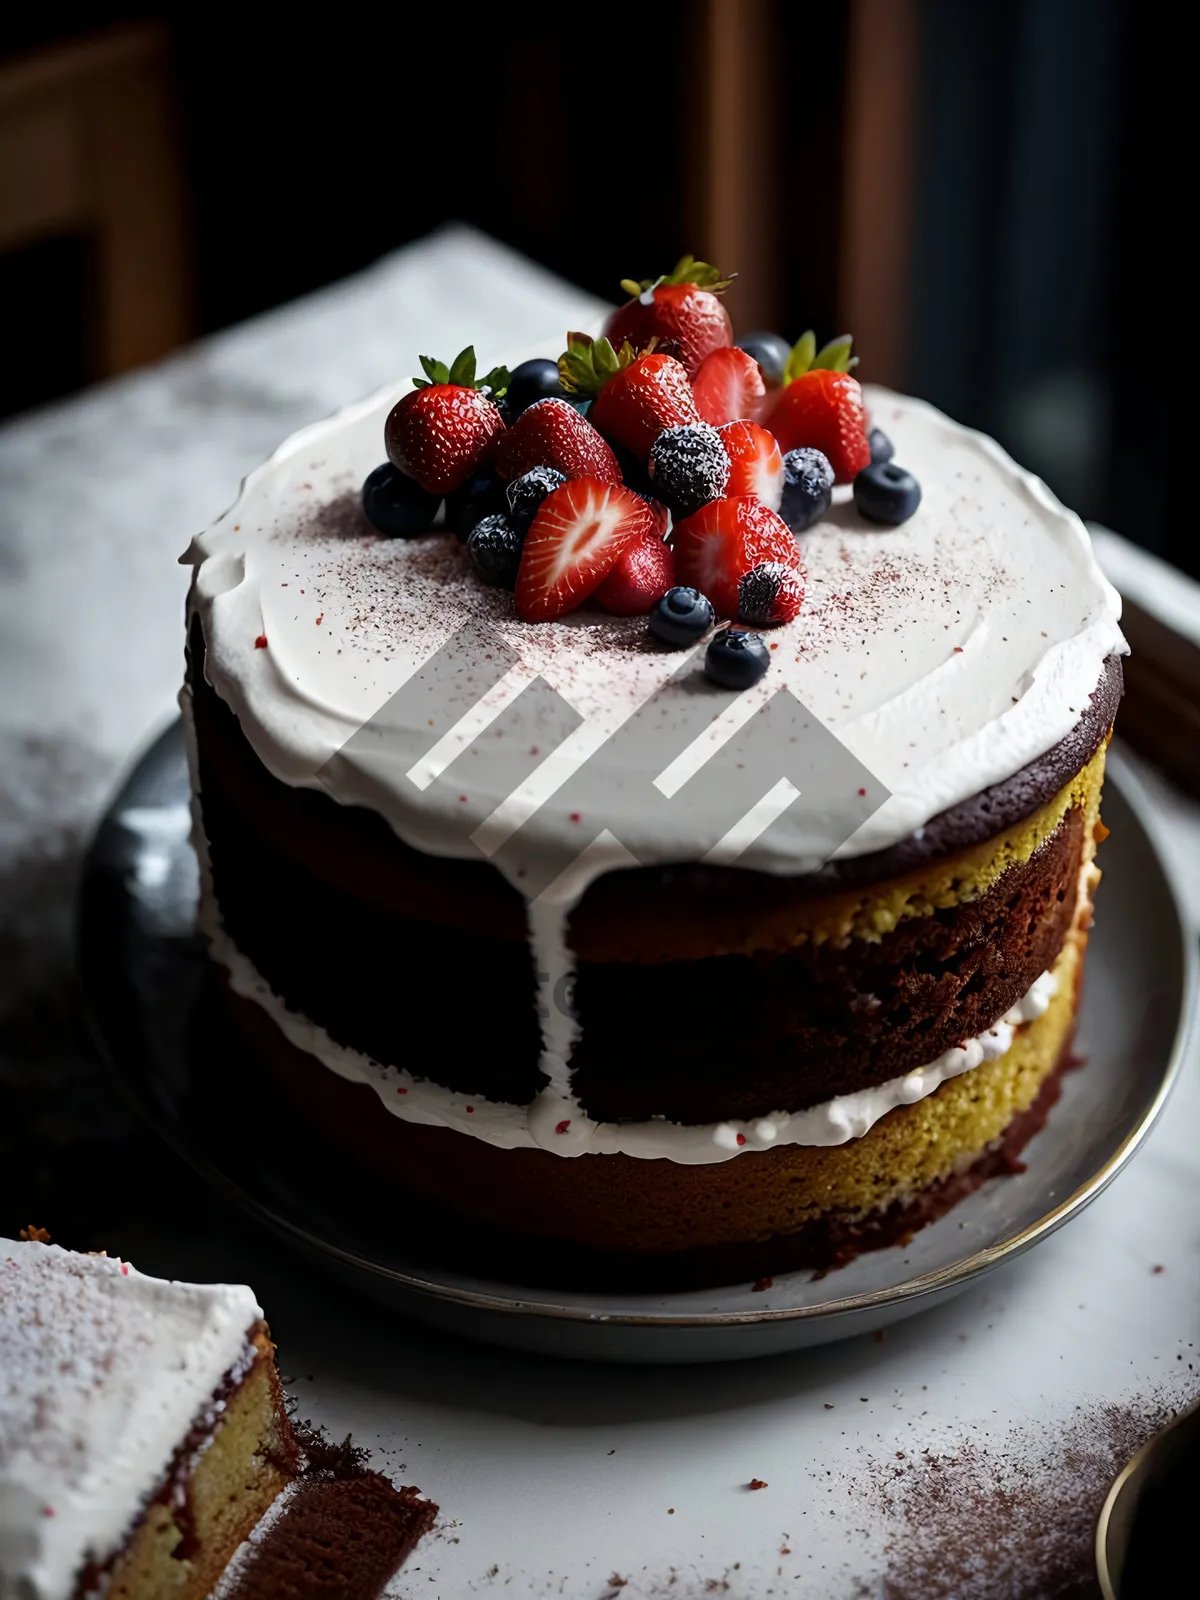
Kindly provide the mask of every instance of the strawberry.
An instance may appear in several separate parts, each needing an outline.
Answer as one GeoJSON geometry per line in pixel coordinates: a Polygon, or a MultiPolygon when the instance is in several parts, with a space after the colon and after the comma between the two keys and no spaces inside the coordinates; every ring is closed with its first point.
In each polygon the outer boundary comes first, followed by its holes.
{"type": "Polygon", "coordinates": [[[527,622],[548,621],[576,608],[599,586],[631,544],[653,530],[652,513],[644,500],[626,487],[593,477],[579,477],[563,484],[543,501],[525,539],[515,594],[518,615],[527,622]]]}
{"type": "Polygon", "coordinates": [[[690,378],[695,376],[703,360],[714,350],[732,344],[731,320],[718,296],[732,279],[722,279],[716,268],[685,255],[669,275],[641,282],[625,279],[620,286],[633,297],[610,316],[604,330],[615,348],[627,341],[637,348],[643,348],[653,339],[676,350],[690,378]]]}
{"type": "Polygon", "coordinates": [[[568,391],[594,395],[588,419],[606,438],[645,462],[655,439],[664,429],[700,422],[691,386],[682,364],[670,356],[652,351],[639,353],[627,342],[617,352],[606,338],[595,340],[577,333],[569,333],[567,350],[560,359],[560,381],[568,391]]]}
{"type": "Polygon", "coordinates": [[[732,345],[715,350],[706,357],[692,382],[697,409],[704,420],[717,427],[741,419],[751,418],[756,415],[759,401],[765,393],[765,385],[762,372],[757,361],[743,350],[732,345]]]}
{"type": "Polygon", "coordinates": [[[792,534],[778,514],[753,497],[725,498],[711,502],[675,526],[672,537],[678,583],[694,587],[710,599],[719,617],[736,618],[739,614],[739,584],[743,578],[761,563],[779,563],[791,569],[799,568],[800,558],[792,534]]]}
{"type": "Polygon", "coordinates": [[[754,495],[773,510],[780,510],[784,484],[784,465],[778,440],[767,429],[752,421],[741,420],[729,423],[718,429],[730,462],[730,472],[725,492],[727,497],[754,495]]]}
{"type": "Polygon", "coordinates": [[[498,473],[503,479],[515,480],[535,467],[544,466],[556,469],[569,479],[587,476],[619,484],[621,473],[612,449],[593,425],[568,401],[548,397],[532,405],[520,415],[501,441],[496,463],[498,473]]]}
{"type": "Polygon", "coordinates": [[[628,547],[596,590],[593,598],[606,610],[620,616],[643,615],[649,613],[658,601],[675,583],[673,553],[656,530],[637,537],[628,547]]]}
{"type": "Polygon", "coordinates": [[[451,367],[423,355],[420,359],[427,378],[414,380],[415,389],[395,404],[386,421],[384,433],[386,452],[393,465],[429,493],[444,497],[492,459],[504,429],[504,421],[489,396],[502,394],[508,383],[507,369],[497,368],[476,382],[476,357],[472,346],[459,354],[451,367]]]}
{"type": "Polygon", "coordinates": [[[851,357],[849,335],[833,341],[817,353],[814,334],[807,332],[795,346],[784,373],[784,383],[761,420],[776,437],[783,453],[802,446],[818,448],[831,462],[837,483],[851,482],[871,460],[861,385],[849,374],[856,358],[851,357]]]}
{"type": "Polygon", "coordinates": [[[796,568],[777,562],[762,562],[741,578],[739,585],[739,620],[754,626],[772,626],[792,621],[800,610],[805,594],[805,573],[801,567],[796,568]]]}

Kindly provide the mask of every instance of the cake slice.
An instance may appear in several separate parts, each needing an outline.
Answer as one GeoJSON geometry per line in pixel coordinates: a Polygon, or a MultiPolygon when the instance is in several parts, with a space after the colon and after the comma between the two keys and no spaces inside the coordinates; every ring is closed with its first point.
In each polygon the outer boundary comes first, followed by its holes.
{"type": "Polygon", "coordinates": [[[300,1469],[300,1453],[287,1417],[272,1344],[262,1312],[248,1286],[170,1282],[142,1275],[122,1260],[69,1252],[47,1243],[0,1240],[0,1600],[65,1600],[103,1591],[111,1600],[204,1600],[235,1552],[300,1469]]]}

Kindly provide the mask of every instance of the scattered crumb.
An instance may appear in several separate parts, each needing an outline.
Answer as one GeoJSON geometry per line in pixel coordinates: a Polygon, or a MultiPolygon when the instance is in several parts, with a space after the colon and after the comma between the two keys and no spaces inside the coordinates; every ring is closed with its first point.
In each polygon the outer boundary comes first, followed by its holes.
{"type": "Polygon", "coordinates": [[[755,1491],[764,1489],[769,1486],[766,1481],[758,1478],[752,1478],[746,1486],[748,1490],[755,1491]]]}
{"type": "Polygon", "coordinates": [[[19,1240],[26,1242],[39,1242],[48,1245],[51,1241],[51,1236],[48,1230],[31,1224],[19,1230],[19,1240]]]}

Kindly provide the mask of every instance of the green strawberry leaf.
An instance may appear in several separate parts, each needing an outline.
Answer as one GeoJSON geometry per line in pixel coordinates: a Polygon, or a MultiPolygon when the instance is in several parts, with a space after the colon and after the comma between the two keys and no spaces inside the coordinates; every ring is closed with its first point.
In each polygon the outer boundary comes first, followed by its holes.
{"type": "Polygon", "coordinates": [[[474,347],[470,344],[455,359],[450,369],[448,381],[452,384],[474,388],[476,371],[476,357],[474,347]]]}
{"type": "Polygon", "coordinates": [[[829,341],[812,359],[810,365],[811,369],[820,369],[843,373],[849,372],[859,359],[851,355],[852,337],[846,334],[829,341]]]}
{"type": "Polygon", "coordinates": [[[800,338],[793,347],[784,369],[783,380],[785,385],[804,375],[812,366],[816,351],[816,342],[815,333],[809,329],[800,338]]]}
{"type": "Polygon", "coordinates": [[[719,293],[729,286],[736,273],[723,277],[717,268],[707,263],[697,261],[693,255],[687,254],[679,259],[671,273],[645,280],[621,279],[620,288],[633,298],[654,290],[660,285],[673,285],[692,284],[719,293]]]}
{"type": "Polygon", "coordinates": [[[567,350],[559,357],[560,384],[566,392],[595,396],[611,377],[626,367],[640,355],[647,352],[635,349],[627,339],[617,352],[605,336],[595,340],[589,336],[576,332],[569,332],[567,336],[567,350]]]}
{"type": "Polygon", "coordinates": [[[477,383],[476,387],[490,389],[492,399],[499,399],[506,393],[511,381],[511,375],[509,369],[505,366],[501,365],[492,369],[477,383]]]}
{"type": "Polygon", "coordinates": [[[444,384],[449,382],[449,370],[445,363],[423,355],[418,358],[430,384],[444,384]]]}

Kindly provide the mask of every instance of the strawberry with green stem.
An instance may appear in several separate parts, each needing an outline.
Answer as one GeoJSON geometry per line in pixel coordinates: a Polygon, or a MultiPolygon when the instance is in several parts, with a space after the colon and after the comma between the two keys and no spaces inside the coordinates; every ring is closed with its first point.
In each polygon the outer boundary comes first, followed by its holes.
{"type": "Polygon", "coordinates": [[[817,350],[815,335],[809,330],[795,345],[784,371],[783,386],[770,401],[761,421],[775,436],[783,453],[802,446],[819,449],[830,461],[838,484],[852,481],[871,460],[862,390],[850,373],[858,358],[851,356],[851,336],[843,335],[817,350]]]}
{"type": "Polygon", "coordinates": [[[426,377],[413,379],[414,389],[394,406],[385,423],[385,447],[390,462],[424,489],[439,496],[449,494],[492,458],[506,426],[495,402],[506,391],[509,375],[506,368],[499,366],[477,380],[475,349],[469,345],[450,366],[426,356],[419,357],[426,377]]]}
{"type": "Polygon", "coordinates": [[[616,350],[606,336],[595,340],[581,333],[568,333],[568,348],[559,359],[560,383],[567,392],[593,396],[587,420],[607,439],[645,461],[658,434],[666,429],[700,422],[689,377],[679,360],[658,352],[653,344],[640,353],[627,341],[616,350]]]}
{"type": "Polygon", "coordinates": [[[732,328],[729,316],[719,296],[732,280],[732,276],[723,278],[716,268],[685,254],[670,274],[642,281],[624,279],[621,286],[632,298],[610,316],[604,331],[616,349],[627,341],[636,348],[643,348],[653,339],[675,350],[690,379],[695,376],[703,360],[714,350],[732,344],[732,328]]]}

